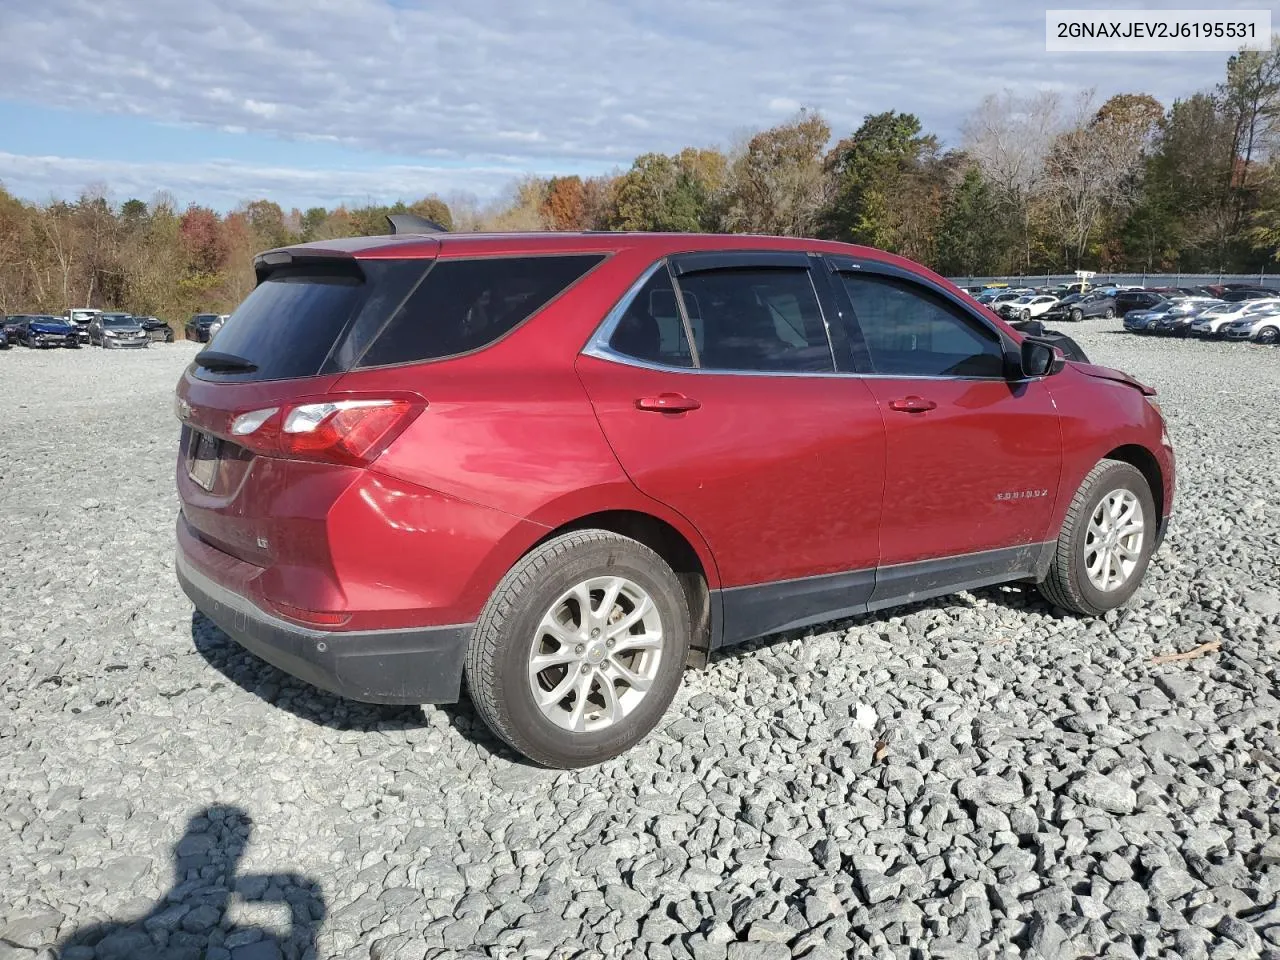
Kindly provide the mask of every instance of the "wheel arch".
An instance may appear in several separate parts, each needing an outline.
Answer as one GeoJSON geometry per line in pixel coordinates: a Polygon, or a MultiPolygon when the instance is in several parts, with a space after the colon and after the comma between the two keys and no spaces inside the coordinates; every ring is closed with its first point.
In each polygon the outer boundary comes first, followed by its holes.
{"type": "Polygon", "coordinates": [[[606,530],[640,542],[659,555],[675,573],[684,591],[691,617],[692,631],[690,650],[690,666],[705,666],[715,630],[719,628],[720,617],[713,607],[712,583],[716,573],[708,570],[697,548],[676,526],[658,516],[635,509],[606,509],[583,515],[556,526],[529,547],[526,553],[555,537],[578,530],[589,529],[606,530]]]}
{"type": "Polygon", "coordinates": [[[1116,448],[1105,454],[1102,459],[1110,459],[1127,463],[1139,470],[1147,481],[1156,505],[1157,518],[1165,516],[1165,486],[1162,468],[1157,458],[1148,448],[1138,444],[1127,444],[1116,448]]]}

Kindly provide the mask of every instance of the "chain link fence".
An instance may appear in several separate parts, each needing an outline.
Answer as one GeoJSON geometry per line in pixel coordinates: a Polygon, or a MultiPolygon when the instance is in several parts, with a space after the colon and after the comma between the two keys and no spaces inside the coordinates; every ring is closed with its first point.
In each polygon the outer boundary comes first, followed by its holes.
{"type": "MultiPolygon", "coordinates": [[[[1197,286],[1208,284],[1251,284],[1280,290],[1280,275],[1256,274],[1196,273],[1098,273],[1088,281],[1090,286],[1100,286],[1108,284],[1159,287],[1197,286]]],[[[1005,283],[1013,287],[1035,287],[1078,282],[1079,278],[1073,274],[1039,274],[1027,275],[948,277],[952,282],[961,287],[982,286],[991,283],[1005,283]]]]}

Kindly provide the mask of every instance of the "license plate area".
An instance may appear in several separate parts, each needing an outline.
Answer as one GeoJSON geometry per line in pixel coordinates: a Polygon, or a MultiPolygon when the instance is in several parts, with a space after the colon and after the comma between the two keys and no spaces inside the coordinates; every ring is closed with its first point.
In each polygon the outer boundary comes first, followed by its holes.
{"type": "Polygon", "coordinates": [[[187,467],[190,478],[198,485],[207,491],[212,491],[215,484],[221,453],[222,439],[196,431],[191,438],[188,450],[187,467]]]}

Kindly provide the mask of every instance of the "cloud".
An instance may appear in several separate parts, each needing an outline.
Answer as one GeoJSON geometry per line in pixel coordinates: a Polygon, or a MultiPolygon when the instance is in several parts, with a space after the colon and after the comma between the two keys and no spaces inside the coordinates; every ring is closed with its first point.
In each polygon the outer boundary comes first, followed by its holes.
{"type": "Polygon", "coordinates": [[[744,128],[768,125],[801,104],[824,111],[838,137],[854,129],[866,113],[892,109],[917,113],[928,128],[954,143],[964,115],[986,94],[1059,83],[1072,90],[1093,85],[1102,96],[1121,91],[1148,91],[1166,102],[1221,79],[1226,56],[1218,54],[1045,54],[1043,9],[970,0],[869,0],[859,4],[814,0],[799,6],[767,0],[650,0],[643,4],[617,0],[278,0],[264,8],[259,0],[7,0],[0,24],[0,67],[5,97],[30,103],[252,133],[293,143],[295,153],[311,140],[342,144],[377,155],[453,160],[483,171],[492,166],[604,170],[648,151],[724,143],[744,128]]]}
{"type": "Polygon", "coordinates": [[[447,195],[456,191],[490,197],[512,182],[520,172],[510,167],[492,166],[461,169],[428,166],[390,165],[366,168],[312,169],[212,160],[183,163],[108,161],[80,157],[32,156],[0,152],[0,182],[15,194],[40,199],[71,194],[95,184],[105,184],[116,203],[132,197],[148,199],[158,191],[170,191],[182,202],[199,202],[224,210],[256,198],[289,198],[284,204],[305,207],[417,199],[432,193],[447,195]]]}

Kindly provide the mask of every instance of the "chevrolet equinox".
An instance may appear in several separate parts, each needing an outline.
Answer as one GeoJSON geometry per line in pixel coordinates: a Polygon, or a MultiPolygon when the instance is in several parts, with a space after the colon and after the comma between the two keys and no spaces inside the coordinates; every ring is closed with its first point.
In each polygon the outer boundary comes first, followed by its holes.
{"type": "Polygon", "coordinates": [[[651,731],[673,699],[685,666],[748,639],[980,586],[1016,581],[1034,583],[1052,604],[1079,615],[1101,615],[1132,596],[1165,532],[1174,490],[1174,457],[1153,390],[1120,371],[1066,359],[1047,341],[1017,332],[944,279],[917,264],[871,248],[793,238],[618,233],[469,235],[399,235],[307,243],[258,255],[256,287],[184,373],[174,398],[182,426],[178,464],[177,575],[195,606],[247,650],[311,684],[360,701],[408,704],[456,701],[464,678],[477,711],[500,738],[536,762],[565,768],[592,764],[622,753],[651,731]]]}

